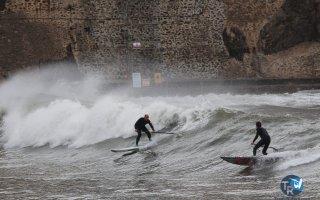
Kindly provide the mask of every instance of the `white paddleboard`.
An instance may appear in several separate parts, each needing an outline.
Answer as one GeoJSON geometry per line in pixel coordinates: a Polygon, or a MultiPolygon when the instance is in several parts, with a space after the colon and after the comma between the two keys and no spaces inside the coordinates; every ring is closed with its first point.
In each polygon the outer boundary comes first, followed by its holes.
{"type": "Polygon", "coordinates": [[[124,148],[116,149],[111,149],[112,152],[126,152],[130,151],[132,152],[137,151],[135,152],[140,151],[144,151],[152,148],[156,146],[158,144],[155,142],[150,142],[146,144],[141,146],[128,147],[124,148]]]}

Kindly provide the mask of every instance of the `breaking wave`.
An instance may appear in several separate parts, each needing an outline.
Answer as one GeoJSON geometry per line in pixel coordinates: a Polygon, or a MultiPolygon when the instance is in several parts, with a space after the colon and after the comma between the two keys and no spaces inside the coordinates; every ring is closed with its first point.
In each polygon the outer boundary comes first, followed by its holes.
{"type": "MultiPolygon", "coordinates": [[[[2,117],[1,136],[1,141],[5,148],[34,147],[48,146],[52,148],[60,146],[75,148],[91,145],[115,138],[128,138],[136,135],[133,128],[135,121],[146,113],[151,116],[151,120],[157,130],[163,129],[176,132],[183,136],[188,135],[181,144],[190,147],[187,151],[196,153],[200,151],[213,151],[215,155],[252,155],[252,149],[250,145],[255,133],[255,121],[261,120],[272,137],[271,145],[281,149],[283,153],[274,153],[291,158],[277,166],[279,170],[314,162],[320,159],[319,143],[320,139],[318,135],[320,128],[318,117],[320,101],[320,91],[306,91],[289,94],[223,94],[208,94],[193,96],[169,96],[143,97],[131,96],[123,90],[117,91],[101,90],[105,83],[99,77],[91,76],[74,76],[74,71],[68,70],[57,72],[51,69],[18,74],[0,85],[0,110],[5,113],[2,117]],[[198,148],[190,148],[196,145],[198,148]]],[[[177,146],[172,149],[171,154],[178,150],[177,146]]]]}

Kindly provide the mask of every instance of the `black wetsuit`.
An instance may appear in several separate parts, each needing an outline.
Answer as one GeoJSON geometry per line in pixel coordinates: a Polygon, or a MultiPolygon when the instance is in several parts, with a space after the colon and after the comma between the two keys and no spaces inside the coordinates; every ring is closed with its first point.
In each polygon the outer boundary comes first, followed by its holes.
{"type": "Polygon", "coordinates": [[[138,119],[134,126],[138,134],[137,138],[136,139],[136,145],[138,146],[139,141],[141,136],[141,133],[142,131],[146,133],[149,139],[150,141],[151,139],[151,135],[149,131],[145,126],[147,124],[149,124],[154,132],[154,128],[151,122],[149,121],[151,120],[146,120],[146,119],[142,117],[143,118],[138,119]]]}
{"type": "Polygon", "coordinates": [[[257,132],[255,137],[253,141],[254,142],[260,135],[261,139],[255,146],[253,150],[253,154],[255,157],[256,153],[256,150],[260,147],[264,145],[263,150],[264,151],[262,151],[264,155],[267,155],[267,152],[266,152],[268,148],[271,141],[270,137],[268,133],[265,128],[260,127],[256,129],[257,132]]]}

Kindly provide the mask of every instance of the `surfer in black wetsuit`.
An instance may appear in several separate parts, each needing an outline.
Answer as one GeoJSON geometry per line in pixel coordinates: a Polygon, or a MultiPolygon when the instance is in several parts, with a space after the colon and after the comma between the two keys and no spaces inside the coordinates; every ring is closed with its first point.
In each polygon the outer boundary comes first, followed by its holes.
{"type": "Polygon", "coordinates": [[[147,124],[149,124],[153,131],[154,132],[155,132],[154,128],[150,120],[149,119],[149,115],[147,114],[144,115],[146,116],[139,118],[141,119],[138,119],[134,126],[136,131],[138,134],[137,138],[136,139],[136,145],[137,147],[141,136],[141,133],[142,131],[146,133],[149,139],[150,142],[151,140],[151,135],[149,131],[145,126],[147,124]]]}
{"type": "Polygon", "coordinates": [[[253,146],[255,141],[260,135],[261,139],[255,146],[253,150],[253,155],[256,156],[256,150],[260,147],[264,145],[263,150],[264,151],[262,151],[264,155],[267,155],[267,150],[269,146],[271,140],[269,135],[265,128],[263,128],[261,122],[260,121],[256,122],[256,135],[252,143],[253,146]]]}

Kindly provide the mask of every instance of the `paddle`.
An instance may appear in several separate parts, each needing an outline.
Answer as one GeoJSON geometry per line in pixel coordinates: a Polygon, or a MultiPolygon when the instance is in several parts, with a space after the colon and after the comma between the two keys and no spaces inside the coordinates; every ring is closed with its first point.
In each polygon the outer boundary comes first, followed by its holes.
{"type": "Polygon", "coordinates": [[[278,151],[280,151],[278,149],[271,146],[267,147],[270,148],[277,152],[278,151]]]}
{"type": "Polygon", "coordinates": [[[168,132],[160,131],[156,131],[152,133],[165,134],[176,134],[173,132],[168,132]]]}
{"type": "MultiPolygon", "coordinates": [[[[267,147],[270,148],[277,152],[280,151],[276,148],[271,146],[267,147]]],[[[253,143],[253,144],[250,145],[257,145],[253,143]]],[[[261,146],[262,149],[264,146],[261,146]]]]}

